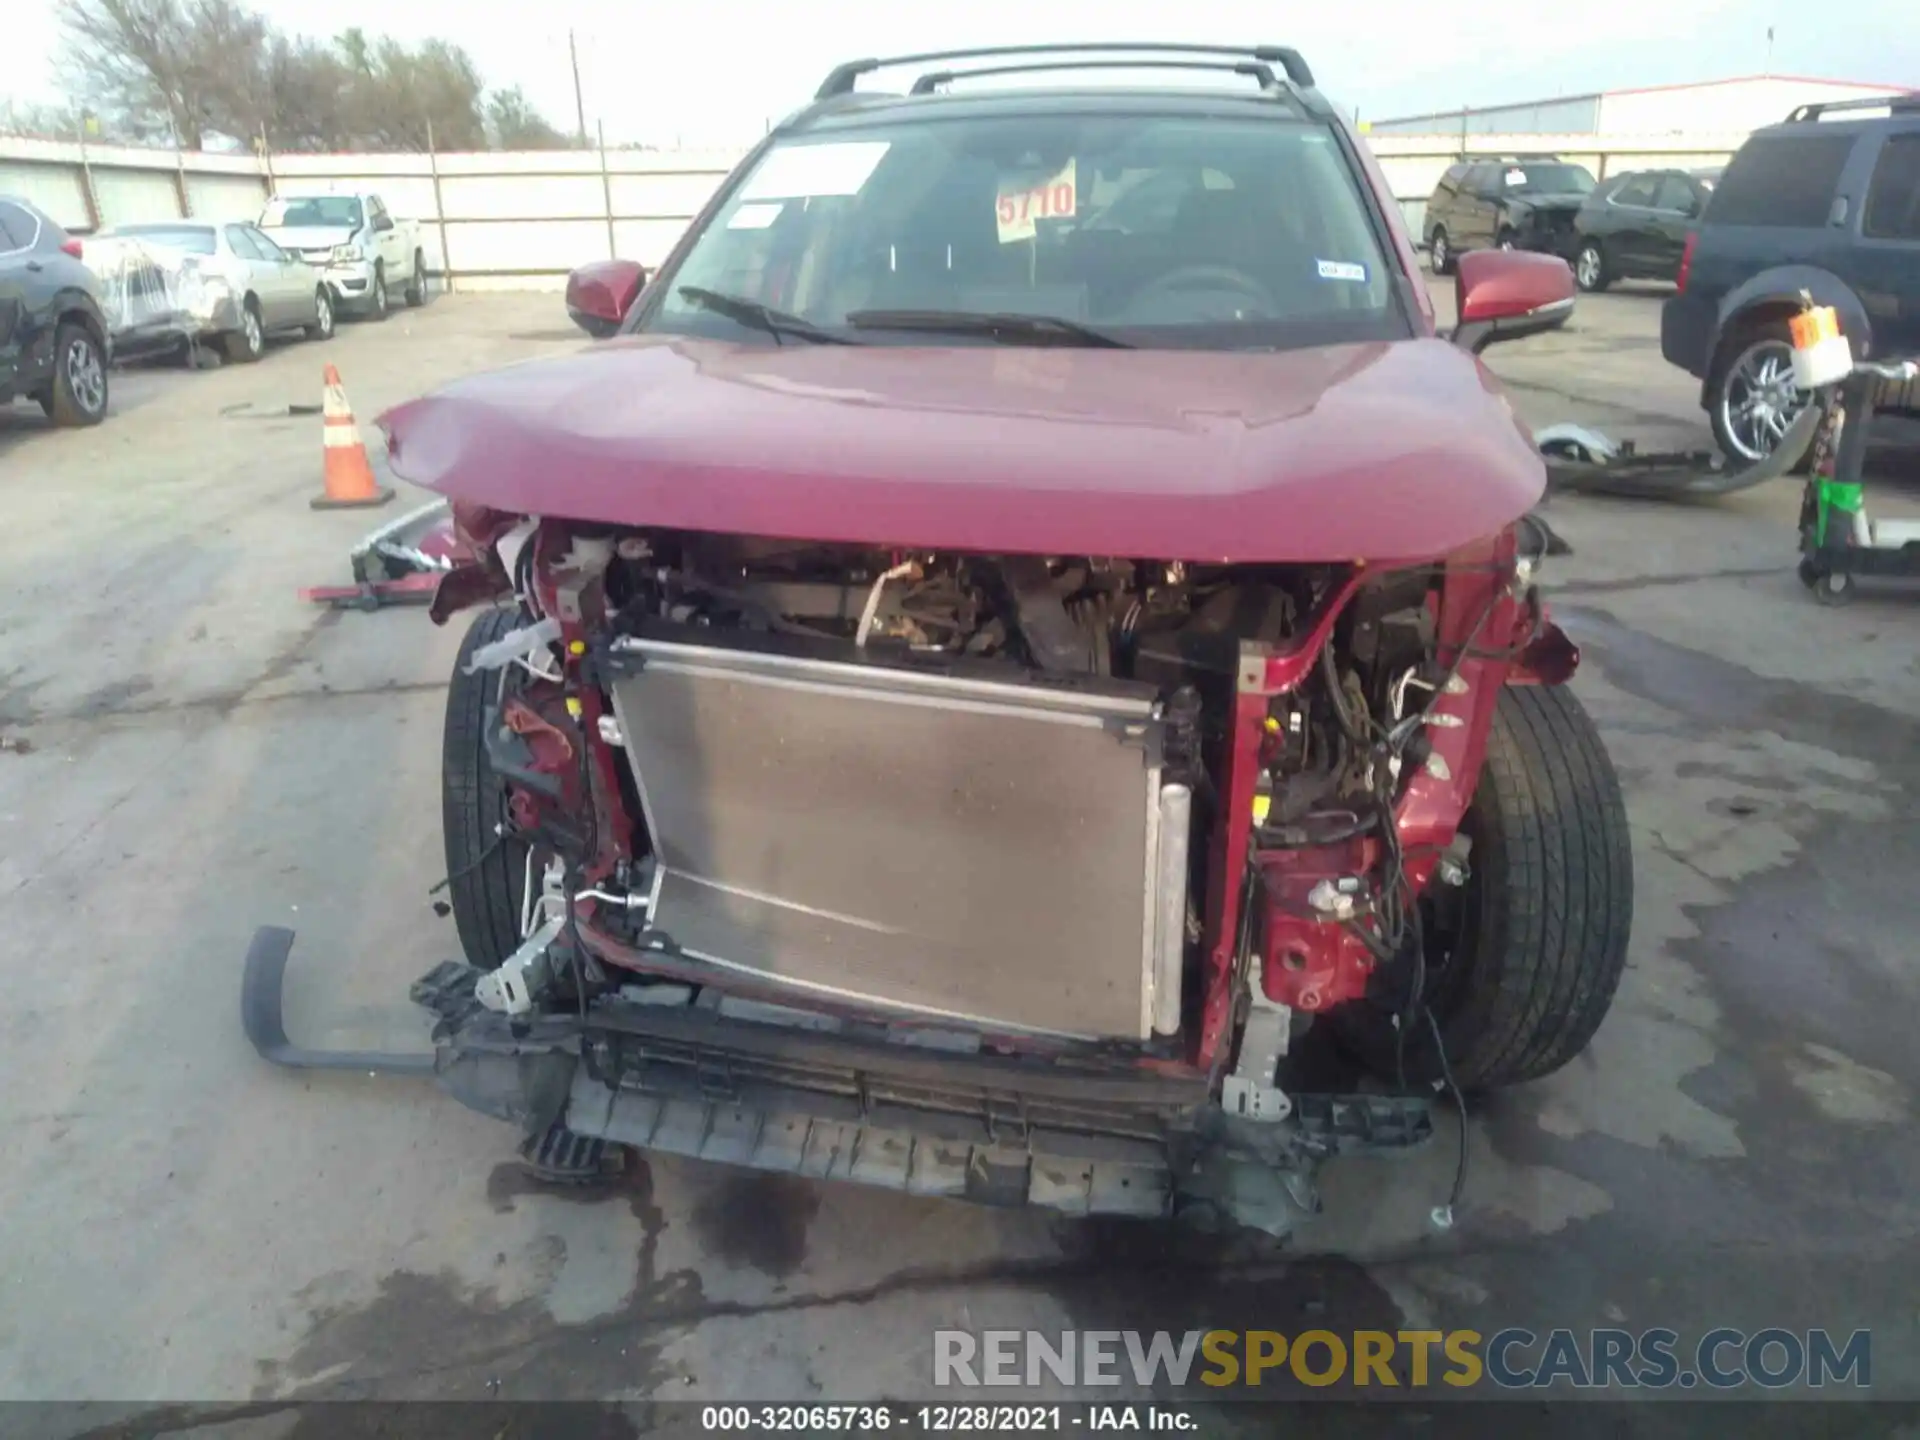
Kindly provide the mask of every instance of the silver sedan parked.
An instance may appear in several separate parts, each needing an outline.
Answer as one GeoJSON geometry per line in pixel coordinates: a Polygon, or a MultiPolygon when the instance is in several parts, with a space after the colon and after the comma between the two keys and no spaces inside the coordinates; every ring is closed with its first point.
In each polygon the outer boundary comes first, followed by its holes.
{"type": "Polygon", "coordinates": [[[251,223],[175,221],[122,225],[103,232],[102,239],[133,241],[160,273],[143,281],[150,303],[129,307],[143,328],[171,327],[185,340],[218,344],[230,362],[246,363],[259,358],[269,333],[300,330],[310,338],[330,339],[335,325],[333,298],[318,271],[282,248],[251,223]]]}

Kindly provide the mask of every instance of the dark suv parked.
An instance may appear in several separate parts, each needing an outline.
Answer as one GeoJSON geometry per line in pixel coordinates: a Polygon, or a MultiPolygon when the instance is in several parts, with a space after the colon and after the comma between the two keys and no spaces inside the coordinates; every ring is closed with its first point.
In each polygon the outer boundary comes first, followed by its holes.
{"type": "Polygon", "coordinates": [[[91,425],[102,420],[107,407],[110,340],[100,307],[96,279],[79,258],[80,245],[47,215],[21,198],[0,196],[0,404],[22,395],[34,398],[57,425],[91,425]]]}
{"type": "Polygon", "coordinates": [[[1710,198],[1717,171],[1697,172],[1669,169],[1623,173],[1600,184],[1589,196],[1577,215],[1578,247],[1574,260],[1575,278],[1583,291],[1601,291],[1617,279],[1677,280],[1687,238],[1710,198]]]}
{"type": "Polygon", "coordinates": [[[1429,201],[1423,227],[1434,274],[1451,274],[1455,255],[1467,250],[1487,248],[1521,249],[1548,252],[1572,261],[1575,247],[1574,217],[1597,182],[1587,168],[1548,156],[1470,157],[1449,167],[1429,201]]]}
{"type": "MultiPolygon", "coordinates": [[[[1665,303],[1662,319],[1662,352],[1667,360],[1703,380],[1702,399],[1719,445],[1734,461],[1753,462],[1769,454],[1806,398],[1792,387],[1787,321],[1804,289],[1822,304],[1834,306],[1857,354],[1882,358],[1920,353],[1920,95],[1900,98],[1801,106],[1784,123],[1755,132],[1731,161],[1682,260],[1679,294],[1665,303]]],[[[1883,408],[1912,409],[1912,387],[1883,401],[1883,408]]]]}

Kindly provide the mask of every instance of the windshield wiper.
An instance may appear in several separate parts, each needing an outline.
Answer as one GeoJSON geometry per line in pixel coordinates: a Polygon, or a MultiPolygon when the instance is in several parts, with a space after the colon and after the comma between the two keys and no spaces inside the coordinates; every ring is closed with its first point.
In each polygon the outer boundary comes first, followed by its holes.
{"type": "Polygon", "coordinates": [[[855,329],[885,329],[936,334],[983,335],[999,343],[1065,344],[1096,348],[1136,348],[1130,343],[1103,331],[1060,316],[909,309],[873,309],[850,312],[845,322],[855,329]]]}
{"type": "Polygon", "coordinates": [[[682,285],[675,290],[678,296],[697,306],[707,309],[748,327],[759,329],[772,336],[778,344],[783,344],[782,335],[790,335],[815,344],[861,344],[853,338],[832,333],[799,316],[787,313],[746,298],[729,295],[702,287],[682,285]]]}

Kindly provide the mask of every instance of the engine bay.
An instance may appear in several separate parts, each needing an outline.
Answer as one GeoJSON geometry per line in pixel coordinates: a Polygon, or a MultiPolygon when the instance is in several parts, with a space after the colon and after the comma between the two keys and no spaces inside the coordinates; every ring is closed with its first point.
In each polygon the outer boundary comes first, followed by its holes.
{"type": "Polygon", "coordinates": [[[489,537],[487,554],[520,607],[517,629],[475,662],[503,673],[490,752],[528,856],[526,915],[580,941],[605,985],[631,971],[735,990],[762,1001],[953,1026],[1015,1048],[1092,1040],[1212,1065],[1262,1019],[1277,1046],[1310,1016],[1419,981],[1381,978],[1419,946],[1419,897],[1431,878],[1457,884],[1469,861],[1460,826],[1486,721],[1472,671],[1512,660],[1535,631],[1525,556],[1472,567],[1219,566],[1087,556],[1041,557],[877,550],[764,538],[569,526],[526,520],[489,537]],[[1105,731],[1140,750],[1123,764],[1084,737],[1105,731]]]}

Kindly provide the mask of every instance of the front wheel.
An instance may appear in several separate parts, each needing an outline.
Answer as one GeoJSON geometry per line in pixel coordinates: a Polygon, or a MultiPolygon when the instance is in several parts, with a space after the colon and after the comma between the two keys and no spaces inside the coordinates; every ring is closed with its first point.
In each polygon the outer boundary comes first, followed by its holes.
{"type": "Polygon", "coordinates": [[[314,323],[306,327],[305,334],[309,340],[328,340],[334,335],[336,326],[335,312],[330,292],[324,285],[316,289],[316,317],[314,323]]]}
{"type": "Polygon", "coordinates": [[[424,260],[422,252],[416,250],[413,255],[412,270],[409,280],[403,292],[405,303],[410,307],[418,307],[424,304],[426,299],[426,281],[424,271],[424,260]]]}
{"type": "Polygon", "coordinates": [[[451,907],[461,945],[469,962],[483,969],[494,970],[517,948],[522,938],[521,911],[526,882],[527,846],[506,837],[509,818],[507,785],[492,770],[486,749],[486,726],[499,701],[503,670],[465,673],[474,651],[511,633],[522,622],[514,609],[494,608],[476,616],[460,648],[448,692],[443,733],[443,833],[451,907]]]}
{"type": "Polygon", "coordinates": [[[1430,240],[1430,260],[1432,273],[1439,276],[1451,275],[1453,269],[1453,255],[1447,233],[1444,228],[1436,228],[1430,240]]]}
{"type": "Polygon", "coordinates": [[[1514,230],[1503,228],[1499,233],[1496,240],[1496,248],[1505,251],[1510,251],[1516,248],[1516,236],[1514,230]]]}
{"type": "Polygon", "coordinates": [[[242,304],[239,329],[222,337],[222,347],[225,358],[231,363],[240,364],[256,362],[264,351],[264,324],[258,301],[249,295],[242,304]]]}
{"type": "MultiPolygon", "coordinates": [[[[1543,1077],[1565,1066],[1587,1047],[1610,1008],[1624,969],[1634,905],[1630,835],[1619,780],[1592,719],[1566,686],[1506,688],[1499,699],[1479,786],[1461,828],[1472,841],[1465,884],[1452,888],[1435,879],[1422,906],[1425,968],[1423,998],[1444,1041],[1445,1068],[1463,1091],[1487,1091],[1543,1077]]],[[[1366,1064],[1381,1076],[1424,1084],[1444,1077],[1427,1018],[1417,1015],[1399,1044],[1394,1021],[1411,987],[1415,963],[1409,956],[1382,971],[1380,993],[1333,1012],[1337,1029],[1366,1064]]]]}
{"type": "Polygon", "coordinates": [[[376,263],[373,276],[368,313],[368,317],[375,321],[384,321],[388,316],[390,309],[390,299],[383,265],[376,263]]]}
{"type": "Polygon", "coordinates": [[[1588,240],[1583,243],[1576,257],[1575,276],[1580,289],[1592,293],[1604,291],[1610,285],[1612,278],[1609,272],[1603,247],[1598,240],[1588,240]]]}

